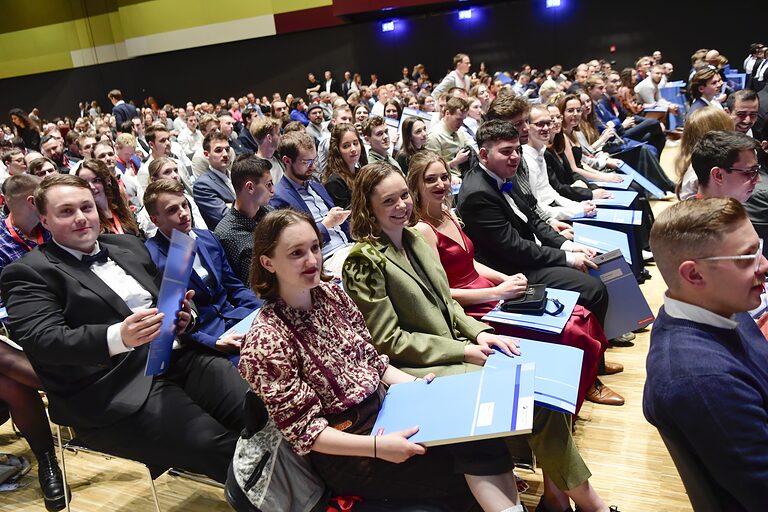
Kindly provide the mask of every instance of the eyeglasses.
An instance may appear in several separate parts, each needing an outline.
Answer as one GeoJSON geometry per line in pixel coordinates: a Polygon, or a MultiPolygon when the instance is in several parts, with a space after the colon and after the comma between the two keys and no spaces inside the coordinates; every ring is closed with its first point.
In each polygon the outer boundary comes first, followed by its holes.
{"type": "Polygon", "coordinates": [[[754,260],[754,272],[757,273],[758,272],[762,257],[763,244],[763,240],[760,239],[756,253],[751,255],[725,256],[715,256],[699,258],[695,258],[701,261],[739,260],[743,260],[746,261],[750,260],[754,260]]]}
{"type": "Polygon", "coordinates": [[[316,159],[301,159],[296,161],[308,167],[312,166],[315,163],[316,159]]]}
{"type": "Polygon", "coordinates": [[[745,177],[751,181],[753,181],[759,178],[759,174],[762,167],[758,165],[749,169],[725,168],[726,172],[738,172],[745,176],[745,177]]]}
{"type": "Polygon", "coordinates": [[[532,125],[537,127],[538,128],[543,128],[547,127],[547,128],[552,126],[552,122],[550,121],[538,121],[540,122],[532,123],[531,122],[532,125]]]}

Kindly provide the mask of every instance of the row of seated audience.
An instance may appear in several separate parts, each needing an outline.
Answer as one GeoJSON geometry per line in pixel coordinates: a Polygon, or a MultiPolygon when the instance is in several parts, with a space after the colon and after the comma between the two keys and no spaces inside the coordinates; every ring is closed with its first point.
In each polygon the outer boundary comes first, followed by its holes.
{"type": "MultiPolygon", "coordinates": [[[[234,369],[238,365],[287,442],[300,454],[312,453],[313,466],[335,494],[358,494],[367,498],[433,501],[450,510],[476,500],[484,510],[522,510],[504,442],[485,442],[428,452],[407,441],[413,430],[375,438],[342,435],[328,425],[350,424],[348,434],[368,434],[387,384],[479,369],[493,348],[515,354],[517,345],[493,333],[516,335],[522,332],[478,321],[499,300],[521,296],[529,282],[580,291],[579,303],[562,334],[545,340],[575,346],[585,351],[578,399],[619,406],[625,401],[596,377],[623,370],[603,359],[609,343],[602,330],[609,299],[604,284],[586,273],[595,251],[574,243],[570,219],[596,212],[594,200],[612,195],[590,182],[617,180],[614,170],[627,160],[666,192],[675,189],[657,162],[665,140],[659,122],[626,114],[611,93],[619,81],[577,68],[576,94],[557,93],[538,106],[501,88],[493,98],[480,85],[469,98],[468,57],[458,54],[449,81],[459,82],[437,98],[440,117],[429,128],[424,120],[409,117],[402,123],[395,153],[384,116],[369,115],[368,106],[337,104],[323,126],[325,109],[316,103],[293,110],[305,114],[307,124],[283,125],[283,116],[244,115],[245,135],[230,113],[186,117],[188,134],[174,141],[168,123],[143,124],[115,90],[110,92],[115,116],[125,118],[115,142],[87,131],[76,138],[82,161],[69,161],[60,132],[54,128],[39,140],[44,155],[11,150],[3,156],[10,174],[3,184],[8,211],[0,244],[2,297],[8,307],[10,333],[25,353],[1,346],[5,400],[37,456],[47,507],[62,507],[64,492],[38,390],[47,391],[53,421],[73,426],[88,446],[147,463],[155,475],[174,465],[225,482],[238,434],[248,423],[240,409],[247,386],[234,369]],[[190,290],[177,319],[177,335],[170,371],[157,378],[143,376],[148,342],[157,336],[162,317],[153,305],[174,228],[198,240],[190,290]],[[263,310],[247,336],[224,333],[260,305],[263,310]],[[139,447],[120,442],[137,429],[148,434],[139,447]],[[344,292],[324,280],[327,274],[343,281],[344,292]],[[451,207],[452,186],[460,185],[455,213],[451,207]],[[398,467],[368,458],[407,462],[398,467]],[[171,409],[174,421],[160,420],[171,409]]],[[[582,510],[608,510],[588,481],[589,472],[573,442],[569,417],[537,407],[534,432],[527,440],[546,476],[540,510],[568,510],[571,498],[582,510]]],[[[727,118],[754,124],[753,98],[747,91],[730,95],[727,118]]],[[[704,164],[696,165],[695,123],[712,105],[692,114],[682,141],[697,176],[704,164]]],[[[647,242],[654,219],[644,193],[639,204],[645,215],[640,239],[647,242]]],[[[391,104],[380,95],[382,114],[398,116],[400,103],[391,104]]],[[[707,190],[709,179],[702,175],[699,190],[707,190]]],[[[631,332],[611,343],[631,342],[631,332]]]]}

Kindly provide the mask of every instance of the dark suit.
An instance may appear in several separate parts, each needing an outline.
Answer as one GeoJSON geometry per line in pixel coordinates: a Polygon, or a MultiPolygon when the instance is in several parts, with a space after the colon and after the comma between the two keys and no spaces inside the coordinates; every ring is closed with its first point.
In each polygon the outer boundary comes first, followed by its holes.
{"type": "Polygon", "coordinates": [[[581,292],[579,303],[592,311],[602,323],[608,306],[608,296],[605,286],[598,280],[573,268],[567,267],[565,251],[558,249],[567,240],[555,231],[535,214],[515,190],[511,194],[516,206],[528,218],[527,223],[516,215],[493,179],[478,165],[466,174],[458,195],[458,211],[464,223],[464,230],[474,244],[478,261],[507,274],[524,273],[532,283],[581,292]],[[534,241],[534,235],[540,240],[541,246],[534,241]]]}
{"type": "Polygon", "coordinates": [[[351,79],[343,82],[341,87],[342,91],[342,97],[345,99],[349,96],[351,88],[353,82],[351,79]]]}
{"type": "Polygon", "coordinates": [[[636,141],[643,142],[647,142],[655,148],[660,155],[666,141],[666,138],[659,121],[655,119],[645,118],[638,116],[633,116],[636,125],[626,130],[621,123],[626,119],[627,114],[617,97],[610,98],[604,95],[595,105],[597,118],[603,122],[598,124],[598,127],[602,133],[603,126],[612,121],[617,134],[621,137],[629,138],[636,141]]]}
{"type": "MultiPolygon", "coordinates": [[[[198,314],[197,323],[198,329],[187,336],[190,340],[201,344],[213,350],[218,350],[215,343],[227,330],[261,306],[262,301],[236,277],[227,259],[221,244],[210,231],[194,229],[197,239],[197,253],[202,264],[210,274],[205,283],[193,269],[188,287],[195,291],[194,299],[198,314]]],[[[153,260],[162,273],[166,266],[170,240],[158,230],[155,236],[144,242],[153,260]]],[[[234,365],[239,361],[239,353],[227,355],[234,365]]]]}
{"type": "Polygon", "coordinates": [[[559,194],[575,201],[592,200],[593,198],[592,190],[588,188],[573,186],[574,180],[571,172],[567,171],[563,165],[562,161],[553,150],[547,149],[544,155],[547,167],[548,177],[548,181],[555,191],[559,194]]]}
{"type": "Polygon", "coordinates": [[[210,168],[195,181],[193,188],[193,197],[209,229],[213,230],[226,213],[231,205],[235,201],[235,197],[234,193],[220,173],[210,168]]]}
{"type": "Polygon", "coordinates": [[[764,88],[759,92],[757,94],[759,102],[758,118],[753,127],[753,135],[755,139],[760,140],[763,132],[763,128],[768,121],[768,89],[764,88]]]}
{"type": "Polygon", "coordinates": [[[247,126],[243,125],[239,132],[239,141],[246,150],[251,153],[256,153],[258,149],[258,145],[252,134],[247,126]]]}
{"type": "MultiPolygon", "coordinates": [[[[289,207],[306,213],[312,216],[312,214],[288,176],[284,176],[275,186],[274,195],[269,204],[276,209],[289,207]]],[[[335,206],[335,204],[326,190],[319,182],[310,179],[306,184],[321,197],[329,210],[335,206]]],[[[327,228],[320,222],[315,223],[322,234],[324,242],[328,242],[331,238],[327,228]]],[[[352,240],[349,231],[349,222],[346,221],[339,226],[350,241],[352,240]]]]}
{"type": "MultiPolygon", "coordinates": [[[[8,323],[14,339],[23,347],[49,397],[49,409],[53,422],[73,426],[89,447],[149,464],[155,475],[172,466],[206,474],[223,483],[233,453],[238,432],[243,426],[241,405],[247,386],[229,362],[191,346],[174,350],[168,373],[156,378],[144,375],[148,345],[110,357],[107,341],[107,327],[121,322],[132,313],[127,304],[87,266],[52,241],[39,246],[3,270],[0,285],[9,313],[8,323]]],[[[156,299],[161,276],[140,239],[127,235],[101,235],[98,242],[109,250],[109,257],[156,299]]]]}
{"type": "Polygon", "coordinates": [[[321,91],[326,91],[327,89],[329,93],[335,93],[338,95],[342,95],[342,88],[337,80],[332,78],[331,81],[329,91],[327,88],[327,81],[323,80],[321,83],[321,91]]]}
{"type": "Polygon", "coordinates": [[[139,117],[137,110],[134,106],[127,103],[121,103],[113,107],[112,112],[115,117],[116,122],[115,126],[119,129],[122,123],[126,121],[129,121],[135,117],[139,117]]]}

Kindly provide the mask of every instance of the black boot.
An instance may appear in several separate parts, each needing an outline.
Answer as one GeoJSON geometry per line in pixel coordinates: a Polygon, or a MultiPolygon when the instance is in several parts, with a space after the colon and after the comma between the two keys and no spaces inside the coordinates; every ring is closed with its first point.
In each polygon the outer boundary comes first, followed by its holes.
{"type": "MultiPolygon", "coordinates": [[[[66,505],[64,493],[64,486],[62,474],[57,462],[55,451],[53,449],[37,455],[38,467],[38,477],[40,485],[44,498],[46,509],[50,511],[56,511],[64,509],[66,505]]],[[[67,488],[68,495],[71,496],[69,488],[67,488]]]]}

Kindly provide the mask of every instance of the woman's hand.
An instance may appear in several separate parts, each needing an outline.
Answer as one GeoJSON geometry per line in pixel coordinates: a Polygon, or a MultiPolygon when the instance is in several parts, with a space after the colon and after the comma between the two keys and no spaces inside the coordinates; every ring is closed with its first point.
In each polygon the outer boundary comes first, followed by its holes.
{"type": "Polygon", "coordinates": [[[422,455],[426,453],[426,448],[420,445],[408,441],[409,438],[418,432],[418,425],[410,428],[400,431],[381,436],[375,438],[376,447],[375,454],[377,458],[394,463],[401,463],[407,460],[414,455],[422,455]]]}
{"type": "Polygon", "coordinates": [[[522,295],[527,290],[527,278],[522,274],[516,274],[507,278],[494,288],[497,300],[504,300],[516,298],[522,295]]]}
{"type": "Polygon", "coordinates": [[[614,197],[614,195],[608,191],[604,189],[600,188],[596,189],[595,188],[592,192],[593,199],[609,199],[614,197]]]}
{"type": "Polygon", "coordinates": [[[465,346],[464,353],[465,353],[464,362],[480,366],[484,365],[487,358],[494,351],[490,347],[472,344],[465,346]]]}
{"type": "Polygon", "coordinates": [[[606,166],[611,169],[617,169],[624,163],[621,159],[608,158],[606,161],[606,166]]]}
{"type": "Polygon", "coordinates": [[[618,183],[623,181],[623,179],[621,175],[614,173],[608,173],[602,172],[600,173],[599,174],[599,181],[610,182],[614,182],[618,183]]]}
{"type": "Polygon", "coordinates": [[[481,332],[477,338],[477,344],[482,347],[488,349],[492,349],[492,347],[496,347],[509,356],[520,355],[519,345],[514,340],[489,333],[490,332],[481,332]]]}

